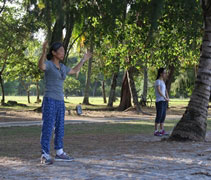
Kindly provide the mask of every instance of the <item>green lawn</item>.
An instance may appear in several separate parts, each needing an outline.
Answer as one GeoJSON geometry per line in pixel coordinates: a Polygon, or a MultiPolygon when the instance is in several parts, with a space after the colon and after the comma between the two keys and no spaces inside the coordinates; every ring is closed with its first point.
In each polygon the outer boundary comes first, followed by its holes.
{"type": "MultiPolygon", "coordinates": [[[[25,96],[6,96],[5,98],[6,102],[10,100],[14,101],[18,101],[16,102],[26,104],[30,107],[36,107],[41,105],[34,102],[36,102],[36,96],[32,96],[30,97],[31,103],[32,104],[28,104],[27,101],[27,97],[25,96]]],[[[90,97],[89,101],[91,102],[89,103],[96,106],[87,106],[90,108],[94,108],[99,107],[97,108],[102,108],[106,107],[106,104],[104,104],[103,99],[102,97],[90,97]]],[[[83,102],[83,97],[68,97],[67,99],[65,98],[66,105],[69,106],[74,106],[74,107],[78,104],[79,104],[83,102]]],[[[170,106],[187,106],[188,104],[189,99],[171,99],[170,102],[170,106]]],[[[114,107],[116,107],[118,106],[120,102],[120,98],[118,98],[118,100],[114,103],[114,107]]],[[[154,107],[154,102],[152,104],[154,107]]],[[[108,97],[107,100],[108,102],[108,97]]],[[[41,98],[42,100],[42,97],[41,98]]]]}

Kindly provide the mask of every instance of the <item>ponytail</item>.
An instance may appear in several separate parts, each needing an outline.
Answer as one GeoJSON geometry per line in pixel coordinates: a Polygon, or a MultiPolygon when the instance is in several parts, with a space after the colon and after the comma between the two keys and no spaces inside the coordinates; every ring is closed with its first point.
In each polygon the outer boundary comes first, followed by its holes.
{"type": "Polygon", "coordinates": [[[159,68],[158,71],[156,80],[158,80],[163,72],[165,71],[165,68],[159,68]]]}

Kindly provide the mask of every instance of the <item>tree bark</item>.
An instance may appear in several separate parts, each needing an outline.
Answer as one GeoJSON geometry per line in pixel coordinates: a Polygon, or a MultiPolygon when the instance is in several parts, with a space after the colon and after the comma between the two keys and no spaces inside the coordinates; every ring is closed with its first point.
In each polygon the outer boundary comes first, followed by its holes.
{"type": "Polygon", "coordinates": [[[137,91],[136,89],[134,80],[133,75],[133,69],[131,68],[127,71],[128,75],[128,79],[130,91],[132,95],[133,99],[133,102],[135,106],[137,113],[143,112],[141,110],[141,109],[140,105],[138,101],[138,96],[137,91]]]}
{"type": "Polygon", "coordinates": [[[24,88],[27,94],[27,100],[30,105],[30,91],[28,86],[27,88],[27,86],[22,79],[20,81],[24,88]]]}
{"type": "Polygon", "coordinates": [[[121,97],[120,104],[118,108],[119,111],[123,111],[127,109],[132,106],[131,101],[131,94],[128,81],[128,74],[129,73],[125,72],[123,79],[121,90],[121,97]]]}
{"type": "Polygon", "coordinates": [[[50,2],[51,1],[47,0],[45,2],[46,7],[45,10],[46,11],[45,14],[45,18],[47,29],[47,39],[49,43],[51,42],[52,34],[52,29],[51,31],[52,23],[51,16],[52,18],[51,10],[52,12],[50,2]]]}
{"type": "Polygon", "coordinates": [[[27,98],[29,105],[31,103],[30,100],[30,90],[27,90],[27,98]]]}
{"type": "MultiPolygon", "coordinates": [[[[84,94],[83,104],[87,105],[91,104],[89,102],[89,90],[91,81],[91,77],[92,65],[93,58],[92,56],[89,60],[88,66],[88,70],[87,74],[86,83],[84,94]]],[[[94,43],[93,45],[94,41],[94,34],[91,39],[90,51],[93,55],[94,43]]]]}
{"type": "MultiPolygon", "coordinates": [[[[66,24],[65,26],[66,30],[66,34],[64,40],[64,45],[65,53],[68,53],[68,47],[70,39],[71,38],[74,25],[74,19],[72,13],[73,12],[68,12],[67,10],[66,15],[66,24]]],[[[68,55],[67,56],[68,58],[68,55]]]]}
{"type": "Polygon", "coordinates": [[[119,73],[120,72],[117,72],[113,74],[111,86],[110,92],[108,105],[106,106],[111,107],[113,107],[113,102],[115,102],[115,92],[117,84],[117,80],[119,73]]]}
{"type": "Polygon", "coordinates": [[[175,69],[174,65],[170,65],[169,68],[169,72],[166,82],[166,89],[170,97],[170,91],[172,82],[174,78],[174,75],[175,69]]]}
{"type": "Polygon", "coordinates": [[[103,79],[102,84],[102,92],[103,98],[105,105],[107,103],[105,89],[105,81],[103,79]]]}
{"type": "Polygon", "coordinates": [[[96,80],[94,84],[92,96],[94,97],[96,92],[98,82],[96,80]]]}
{"type": "Polygon", "coordinates": [[[36,88],[37,98],[37,103],[40,103],[40,97],[39,86],[39,82],[37,80],[36,84],[36,88]]]}
{"type": "Polygon", "coordinates": [[[4,84],[3,80],[2,75],[5,69],[7,60],[7,54],[4,58],[4,62],[0,72],[0,81],[2,92],[2,96],[1,105],[4,105],[5,103],[5,97],[4,84]]]}
{"type": "Polygon", "coordinates": [[[57,17],[56,22],[54,26],[52,36],[51,41],[50,45],[51,44],[58,41],[61,42],[62,42],[63,37],[64,21],[65,16],[63,6],[63,0],[58,0],[58,1],[57,5],[58,3],[57,12],[58,10],[57,15],[57,17]]]}
{"type": "Polygon", "coordinates": [[[143,90],[143,94],[142,95],[140,104],[143,106],[146,106],[147,104],[147,95],[148,91],[147,93],[148,87],[148,69],[146,65],[144,68],[144,79],[143,90]]]}
{"type": "Polygon", "coordinates": [[[202,48],[197,76],[195,83],[194,91],[193,92],[186,111],[181,119],[175,127],[169,139],[172,140],[176,140],[181,141],[185,140],[194,141],[205,141],[207,123],[208,107],[209,100],[210,96],[211,86],[211,45],[210,47],[211,41],[211,0],[206,1],[202,1],[202,5],[204,17],[204,34],[202,44],[202,48]]]}
{"type": "Polygon", "coordinates": [[[0,80],[1,90],[2,94],[1,105],[4,105],[5,103],[5,97],[4,86],[2,77],[0,74],[0,80]]]}

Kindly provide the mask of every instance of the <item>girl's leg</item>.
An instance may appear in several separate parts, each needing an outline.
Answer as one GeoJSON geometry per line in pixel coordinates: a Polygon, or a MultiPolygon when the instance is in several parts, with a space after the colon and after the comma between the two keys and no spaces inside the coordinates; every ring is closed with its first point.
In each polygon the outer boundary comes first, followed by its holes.
{"type": "Polygon", "coordinates": [[[166,100],[165,102],[164,100],[162,103],[162,111],[161,109],[162,113],[161,118],[160,124],[161,122],[160,126],[161,130],[164,130],[164,124],[166,116],[167,104],[166,100]]]}
{"type": "Polygon", "coordinates": [[[53,126],[54,128],[55,116],[55,101],[52,99],[48,98],[44,98],[43,103],[42,111],[43,113],[42,117],[43,123],[42,128],[41,139],[41,143],[42,153],[46,153],[49,154],[50,152],[50,142],[52,134],[53,126]]]}
{"type": "Polygon", "coordinates": [[[159,135],[158,129],[158,125],[160,122],[162,114],[161,109],[162,109],[161,106],[161,102],[156,102],[156,111],[155,126],[155,130],[154,135],[157,135],[155,136],[159,135]]]}
{"type": "Polygon", "coordinates": [[[160,129],[163,130],[164,130],[164,123],[160,123],[160,129]]]}
{"type": "Polygon", "coordinates": [[[162,115],[162,102],[156,102],[156,113],[155,124],[155,128],[157,128],[159,123],[160,123],[162,115]]]}
{"type": "Polygon", "coordinates": [[[158,131],[158,123],[155,122],[155,131],[158,131]]]}
{"type": "Polygon", "coordinates": [[[57,101],[57,108],[56,106],[57,111],[55,125],[55,138],[54,140],[55,150],[63,149],[63,145],[64,129],[64,122],[65,112],[65,108],[64,101],[57,101]]]}

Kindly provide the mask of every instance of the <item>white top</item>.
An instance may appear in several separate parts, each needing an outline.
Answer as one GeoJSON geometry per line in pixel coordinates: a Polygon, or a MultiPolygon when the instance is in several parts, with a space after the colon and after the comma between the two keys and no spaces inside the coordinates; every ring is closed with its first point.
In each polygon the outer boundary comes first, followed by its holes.
{"type": "Polygon", "coordinates": [[[159,79],[155,81],[155,88],[156,102],[162,101],[166,101],[164,97],[162,97],[165,96],[166,98],[166,86],[163,80],[159,80],[159,79]],[[158,91],[157,85],[158,86],[160,86],[160,90],[162,94],[163,96],[161,96],[158,91]]]}

